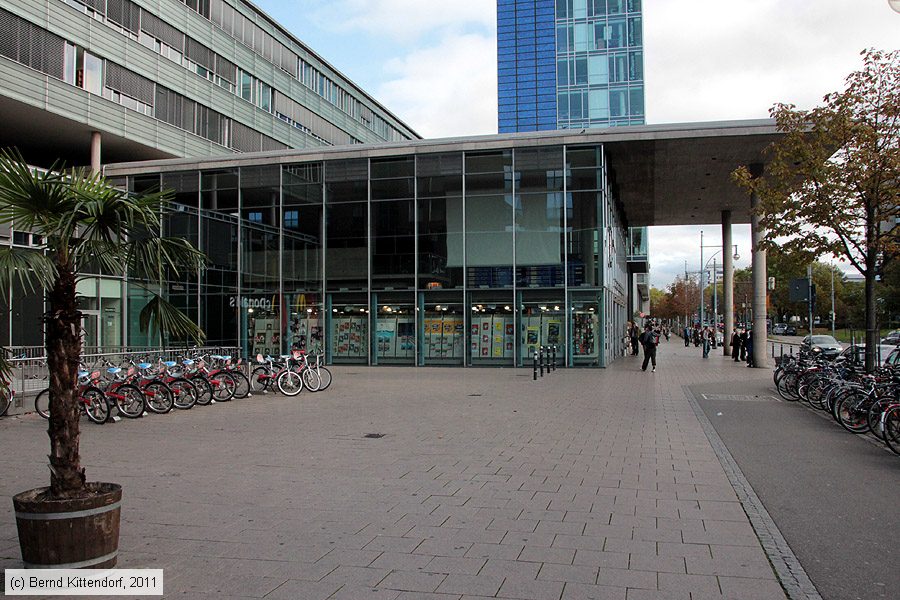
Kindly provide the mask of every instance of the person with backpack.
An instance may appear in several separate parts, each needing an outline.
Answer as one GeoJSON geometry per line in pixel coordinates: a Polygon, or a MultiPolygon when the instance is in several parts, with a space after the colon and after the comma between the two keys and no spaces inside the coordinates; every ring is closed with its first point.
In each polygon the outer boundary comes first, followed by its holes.
{"type": "Polygon", "coordinates": [[[652,326],[648,324],[639,339],[644,351],[644,358],[642,366],[642,371],[646,371],[648,364],[652,362],[652,372],[656,372],[656,359],[657,347],[659,343],[659,334],[653,330],[652,326]]]}

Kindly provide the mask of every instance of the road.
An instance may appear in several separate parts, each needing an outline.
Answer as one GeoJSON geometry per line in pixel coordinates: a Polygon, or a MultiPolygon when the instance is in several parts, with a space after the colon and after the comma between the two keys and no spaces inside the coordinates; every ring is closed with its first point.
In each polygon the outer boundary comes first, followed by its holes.
{"type": "Polygon", "coordinates": [[[900,519],[897,502],[900,497],[900,458],[865,438],[850,434],[825,416],[797,403],[781,402],[774,390],[761,387],[759,383],[738,383],[725,386],[704,384],[689,388],[825,600],[868,599],[900,599],[900,519]]]}

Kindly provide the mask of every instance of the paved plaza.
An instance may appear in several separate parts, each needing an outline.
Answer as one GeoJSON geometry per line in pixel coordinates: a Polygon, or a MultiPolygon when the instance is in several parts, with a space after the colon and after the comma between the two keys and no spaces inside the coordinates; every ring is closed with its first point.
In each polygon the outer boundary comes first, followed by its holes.
{"type": "MultiPolygon", "coordinates": [[[[761,543],[683,386],[719,382],[768,385],[771,371],[745,368],[714,353],[706,361],[676,338],[660,347],[658,371],[642,373],[635,358],[627,357],[605,370],[559,370],[533,383],[530,370],[338,367],[330,390],[291,398],[272,394],[96,427],[83,420],[82,451],[89,480],[114,481],[124,486],[119,566],[165,568],[166,597],[303,599],[452,600],[467,598],[638,600],[777,599],[786,597],[761,543]]],[[[21,567],[10,495],[47,482],[45,422],[32,415],[0,420],[0,448],[5,458],[0,490],[0,567],[21,567]]]]}

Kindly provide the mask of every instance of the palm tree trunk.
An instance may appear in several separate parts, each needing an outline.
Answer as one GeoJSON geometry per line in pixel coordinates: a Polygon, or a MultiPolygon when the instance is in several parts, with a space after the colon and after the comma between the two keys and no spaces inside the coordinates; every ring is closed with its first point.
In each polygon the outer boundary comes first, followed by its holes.
{"type": "Polygon", "coordinates": [[[71,264],[58,264],[59,275],[53,287],[48,294],[49,312],[46,318],[46,346],[49,375],[50,415],[48,433],[51,443],[50,461],[51,479],[51,495],[56,498],[77,496],[84,489],[85,479],[84,469],[80,465],[79,445],[80,439],[80,407],[77,401],[76,389],[81,349],[81,316],[76,303],[76,277],[71,264]]]}

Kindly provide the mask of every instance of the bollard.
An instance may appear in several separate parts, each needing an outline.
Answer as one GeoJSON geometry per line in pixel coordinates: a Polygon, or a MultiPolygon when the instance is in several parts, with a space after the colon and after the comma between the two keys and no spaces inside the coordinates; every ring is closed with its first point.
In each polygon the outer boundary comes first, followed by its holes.
{"type": "Polygon", "coordinates": [[[537,351],[534,352],[533,365],[533,380],[535,381],[537,380],[538,366],[538,355],[537,351]]]}
{"type": "Polygon", "coordinates": [[[552,363],[551,361],[552,370],[555,371],[556,369],[556,354],[557,346],[553,344],[552,349],[552,363]]]}
{"type": "Polygon", "coordinates": [[[791,346],[789,347],[790,355],[793,355],[793,346],[791,346]]]}
{"type": "Polygon", "coordinates": [[[539,350],[540,373],[541,378],[542,377],[544,376],[545,357],[544,354],[544,347],[540,345],[539,350]]]}

